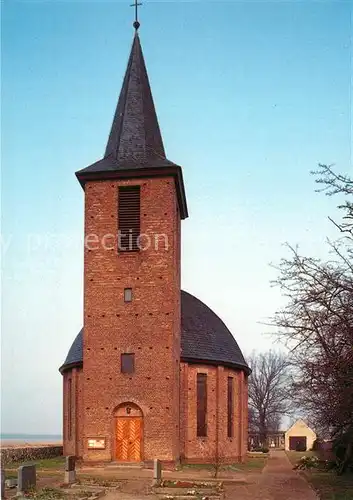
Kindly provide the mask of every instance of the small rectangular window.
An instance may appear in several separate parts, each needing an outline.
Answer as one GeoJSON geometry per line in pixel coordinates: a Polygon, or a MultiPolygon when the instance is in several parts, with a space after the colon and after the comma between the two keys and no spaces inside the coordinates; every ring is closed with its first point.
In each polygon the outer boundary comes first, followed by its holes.
{"type": "Polygon", "coordinates": [[[197,437],[203,437],[207,436],[207,374],[202,373],[198,373],[197,376],[197,437]]]}
{"type": "Polygon", "coordinates": [[[134,373],[135,369],[135,364],[134,359],[135,355],[130,353],[125,353],[121,354],[121,372],[124,373],[134,373]]]}
{"type": "Polygon", "coordinates": [[[124,186],[119,187],[118,196],[118,252],[139,251],[140,249],[139,239],[140,235],[140,186],[124,186]]]}
{"type": "Polygon", "coordinates": [[[228,437],[231,438],[233,437],[233,428],[234,428],[233,424],[234,402],[234,390],[233,379],[232,377],[228,377],[227,398],[227,421],[228,433],[228,437]]]}
{"type": "Polygon", "coordinates": [[[132,289],[130,288],[125,288],[124,291],[124,301],[127,302],[131,302],[132,300],[132,289]]]}

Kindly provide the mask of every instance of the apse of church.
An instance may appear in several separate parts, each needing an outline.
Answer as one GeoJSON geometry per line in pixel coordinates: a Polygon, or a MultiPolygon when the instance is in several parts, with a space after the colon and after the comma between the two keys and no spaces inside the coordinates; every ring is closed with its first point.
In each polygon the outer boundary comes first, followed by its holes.
{"type": "Polygon", "coordinates": [[[182,460],[188,462],[213,462],[217,456],[230,461],[242,461],[246,455],[247,439],[247,378],[250,371],[232,334],[218,316],[197,298],[181,289],[180,254],[181,222],[188,214],[182,167],[167,159],[154,105],[138,32],[139,24],[136,18],[134,25],[135,33],[124,79],[103,158],[76,173],[85,196],[84,295],[83,328],[76,337],[60,370],[63,376],[64,415],[63,420],[64,454],[80,457],[86,462],[108,461],[150,463],[155,457],[172,466],[182,460]]]}

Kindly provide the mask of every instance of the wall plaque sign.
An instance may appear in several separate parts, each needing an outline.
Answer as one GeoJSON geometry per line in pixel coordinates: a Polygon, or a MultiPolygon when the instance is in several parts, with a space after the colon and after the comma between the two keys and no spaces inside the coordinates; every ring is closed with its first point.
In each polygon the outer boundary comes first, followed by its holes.
{"type": "Polygon", "coordinates": [[[90,449],[105,449],[106,447],[106,442],[105,438],[88,438],[87,442],[89,450],[90,449]]]}

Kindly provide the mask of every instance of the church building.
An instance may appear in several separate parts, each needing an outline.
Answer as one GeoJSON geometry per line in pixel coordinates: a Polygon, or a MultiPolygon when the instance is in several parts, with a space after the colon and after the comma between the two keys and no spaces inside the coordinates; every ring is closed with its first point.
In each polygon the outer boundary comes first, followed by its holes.
{"type": "Polygon", "coordinates": [[[84,293],[83,327],[76,337],[60,370],[63,377],[63,428],[64,454],[76,456],[86,462],[135,462],[148,465],[157,457],[165,464],[214,462],[219,459],[230,462],[243,461],[246,455],[248,418],[248,377],[250,370],[233,336],[221,319],[206,305],[193,295],[181,289],[181,221],[189,216],[181,166],[167,159],[154,105],[138,32],[139,24],[136,20],[134,39],[104,156],[98,161],[76,173],[85,196],[84,293]]]}

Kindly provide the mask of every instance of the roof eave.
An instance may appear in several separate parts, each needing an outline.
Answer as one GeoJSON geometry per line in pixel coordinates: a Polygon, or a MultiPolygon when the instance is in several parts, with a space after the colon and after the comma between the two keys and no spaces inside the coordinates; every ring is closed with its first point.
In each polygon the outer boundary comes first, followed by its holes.
{"type": "Polygon", "coordinates": [[[179,165],[160,167],[149,167],[133,168],[99,171],[86,171],[82,170],[75,173],[75,174],[84,190],[86,182],[93,181],[102,181],[116,179],[156,177],[164,177],[173,176],[175,180],[177,196],[181,219],[184,219],[188,217],[188,213],[185,189],[183,178],[182,169],[179,165]]]}
{"type": "Polygon", "coordinates": [[[247,374],[245,375],[250,375],[252,371],[247,365],[225,361],[218,360],[204,359],[199,358],[185,357],[181,356],[181,361],[186,363],[193,364],[203,364],[215,366],[222,366],[243,371],[247,374]]]}
{"type": "Polygon", "coordinates": [[[67,371],[74,368],[82,368],[83,366],[83,362],[81,361],[76,361],[78,362],[74,362],[67,364],[64,363],[59,369],[59,371],[62,375],[67,371]]]}
{"type": "MultiPolygon", "coordinates": [[[[234,363],[222,361],[202,359],[197,358],[185,357],[181,356],[181,361],[186,363],[193,364],[205,364],[215,366],[222,366],[230,368],[244,371],[247,375],[250,375],[252,371],[249,367],[238,363],[234,363]]],[[[74,368],[83,368],[83,362],[72,362],[74,363],[64,364],[59,368],[59,372],[63,375],[65,372],[74,368]]]]}

